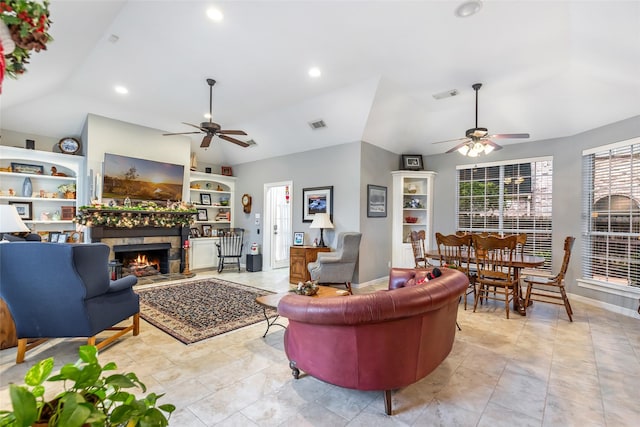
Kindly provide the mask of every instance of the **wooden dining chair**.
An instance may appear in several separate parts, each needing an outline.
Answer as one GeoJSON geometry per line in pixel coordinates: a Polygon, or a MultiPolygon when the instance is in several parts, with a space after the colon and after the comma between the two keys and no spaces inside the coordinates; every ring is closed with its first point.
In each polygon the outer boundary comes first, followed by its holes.
{"type": "Polygon", "coordinates": [[[488,299],[504,301],[507,320],[510,312],[509,305],[517,294],[517,281],[514,268],[512,263],[517,244],[517,239],[515,235],[503,237],[491,236],[483,237],[479,235],[472,235],[475,261],[477,267],[476,290],[474,302],[474,313],[479,301],[488,299]],[[495,292],[501,288],[504,292],[495,292]]]}
{"type": "Polygon", "coordinates": [[[467,310],[467,295],[472,294],[475,302],[475,283],[476,273],[470,271],[470,263],[469,256],[471,252],[471,244],[472,238],[470,234],[462,235],[444,235],[438,232],[436,234],[436,241],[438,248],[439,259],[441,267],[455,268],[467,275],[469,279],[469,285],[464,295],[464,309],[467,310]]]}
{"type": "Polygon", "coordinates": [[[418,231],[412,231],[410,235],[410,239],[414,257],[415,268],[427,268],[429,267],[426,254],[425,243],[426,234],[424,230],[418,231]]]}
{"type": "Polygon", "coordinates": [[[525,307],[528,307],[530,300],[560,305],[564,305],[566,311],[570,321],[572,322],[572,316],[573,312],[564,287],[564,279],[568,266],[571,254],[572,248],[575,238],[571,236],[567,236],[564,242],[564,256],[562,265],[558,274],[551,277],[529,276],[525,277],[524,281],[527,285],[527,289],[525,299],[525,307]]]}

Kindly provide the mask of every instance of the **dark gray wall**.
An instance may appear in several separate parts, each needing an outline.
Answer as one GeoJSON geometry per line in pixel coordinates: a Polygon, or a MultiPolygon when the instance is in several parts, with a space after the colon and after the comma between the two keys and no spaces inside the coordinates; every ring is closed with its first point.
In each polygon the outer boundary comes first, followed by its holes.
{"type": "MultiPolygon", "coordinates": [[[[581,276],[582,231],[581,204],[582,173],[581,164],[583,150],[640,136],[640,115],[628,119],[572,136],[530,143],[509,145],[487,157],[478,158],[477,163],[511,160],[548,156],[553,156],[553,261],[554,269],[558,269],[562,262],[564,238],[569,235],[576,237],[566,283],[569,292],[636,311],[638,304],[637,299],[632,299],[579,287],[577,281],[581,276]]],[[[425,168],[437,172],[434,191],[434,230],[447,234],[455,232],[456,180],[456,165],[472,164],[471,160],[456,153],[425,157],[425,168]]]]}

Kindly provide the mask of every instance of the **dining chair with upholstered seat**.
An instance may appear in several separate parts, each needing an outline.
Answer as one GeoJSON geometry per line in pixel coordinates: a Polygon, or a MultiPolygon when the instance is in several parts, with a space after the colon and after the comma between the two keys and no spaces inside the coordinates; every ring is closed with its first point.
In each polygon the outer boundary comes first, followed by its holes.
{"type": "Polygon", "coordinates": [[[456,268],[466,274],[469,279],[469,285],[464,295],[464,309],[467,310],[467,295],[472,294],[475,302],[475,281],[476,275],[475,271],[470,271],[470,261],[469,257],[471,253],[472,238],[470,234],[460,235],[443,235],[437,231],[436,236],[440,265],[442,267],[456,268]]]}
{"type": "Polygon", "coordinates": [[[502,237],[473,235],[472,241],[477,269],[477,284],[474,302],[474,312],[476,311],[478,303],[481,299],[487,299],[504,301],[507,320],[509,317],[509,305],[517,295],[517,284],[516,273],[512,263],[517,244],[517,235],[502,237]],[[504,292],[495,292],[500,287],[504,292]],[[493,293],[489,288],[494,288],[493,293]]]}
{"type": "Polygon", "coordinates": [[[412,231],[410,235],[410,239],[413,253],[414,256],[415,268],[427,268],[429,267],[426,254],[425,244],[426,234],[424,230],[418,231],[412,231]]]}
{"type": "Polygon", "coordinates": [[[558,274],[552,277],[528,276],[524,278],[527,288],[525,299],[525,307],[529,305],[529,301],[534,301],[550,303],[564,306],[570,321],[572,322],[572,316],[573,312],[564,287],[564,279],[568,266],[571,254],[572,247],[575,240],[573,236],[567,236],[564,242],[564,255],[562,265],[558,274]]]}

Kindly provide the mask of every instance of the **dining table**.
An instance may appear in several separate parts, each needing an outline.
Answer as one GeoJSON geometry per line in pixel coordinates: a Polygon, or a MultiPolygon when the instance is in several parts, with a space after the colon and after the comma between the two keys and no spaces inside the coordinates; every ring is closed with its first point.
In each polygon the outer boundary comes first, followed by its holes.
{"type": "MultiPolygon", "coordinates": [[[[522,269],[529,268],[535,268],[543,265],[545,261],[544,257],[522,253],[519,252],[514,254],[512,261],[512,265],[514,272],[514,278],[517,284],[516,287],[516,293],[513,299],[513,309],[521,315],[526,317],[526,308],[520,285],[520,273],[522,269]]],[[[430,259],[436,260],[440,260],[440,253],[436,250],[427,252],[426,256],[430,259]]],[[[462,252],[462,258],[466,261],[468,261],[468,253],[462,252]]],[[[470,263],[474,264],[473,254],[470,263]]]]}

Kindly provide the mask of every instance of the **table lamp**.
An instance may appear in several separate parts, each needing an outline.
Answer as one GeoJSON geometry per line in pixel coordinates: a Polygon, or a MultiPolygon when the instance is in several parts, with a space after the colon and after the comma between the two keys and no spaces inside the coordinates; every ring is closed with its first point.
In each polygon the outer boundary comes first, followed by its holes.
{"type": "Polygon", "coordinates": [[[0,235],[4,238],[4,233],[25,232],[29,232],[29,229],[24,223],[20,217],[15,206],[11,205],[6,205],[2,204],[4,205],[0,205],[0,235]]]}
{"type": "Polygon", "coordinates": [[[323,238],[323,230],[326,228],[334,229],[334,226],[331,221],[329,214],[325,213],[318,213],[314,215],[314,218],[309,228],[320,228],[321,232],[320,237],[319,247],[326,247],[323,238]]]}

